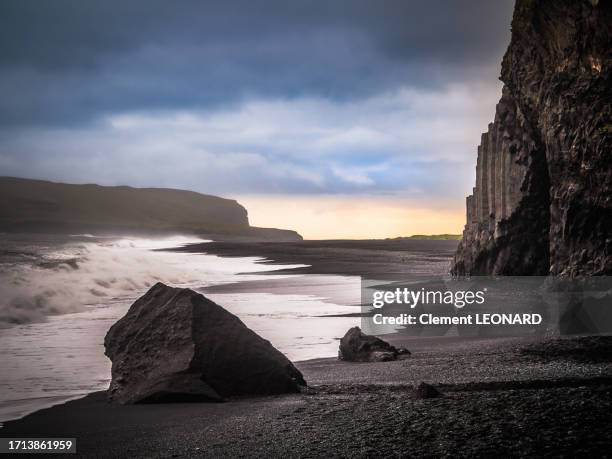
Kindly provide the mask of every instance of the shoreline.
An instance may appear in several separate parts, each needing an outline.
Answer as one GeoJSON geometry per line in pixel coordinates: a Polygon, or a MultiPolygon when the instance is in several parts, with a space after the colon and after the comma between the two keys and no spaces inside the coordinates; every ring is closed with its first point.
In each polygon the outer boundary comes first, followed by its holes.
{"type": "Polygon", "coordinates": [[[462,456],[505,452],[512,455],[553,455],[564,450],[579,454],[604,454],[612,444],[607,434],[612,403],[612,336],[546,339],[542,341],[532,338],[482,339],[427,339],[416,346],[416,342],[405,337],[393,337],[392,343],[412,341],[413,356],[399,361],[375,363],[348,363],[329,358],[295,362],[311,388],[302,394],[230,399],[223,403],[193,403],[134,405],[123,406],[108,403],[102,391],[7,422],[2,430],[3,436],[61,436],[77,438],[77,451],[88,456],[109,457],[132,455],[136,457],[191,457],[200,455],[229,456],[248,451],[248,456],[257,456],[263,453],[307,457],[324,454],[334,457],[407,454],[425,456],[453,453],[462,456]],[[440,398],[420,399],[414,389],[421,382],[432,384],[443,394],[440,398]]]}
{"type": "MultiPolygon", "coordinates": [[[[180,457],[245,455],[249,456],[336,457],[398,456],[406,453],[416,457],[437,455],[482,456],[503,453],[511,455],[553,455],[563,450],[585,455],[600,455],[610,450],[612,440],[608,439],[609,413],[612,408],[612,337],[541,338],[537,337],[503,338],[465,337],[460,336],[424,337],[395,333],[382,337],[393,345],[410,349],[412,356],[392,362],[360,363],[344,362],[332,357],[294,361],[310,386],[300,394],[232,398],[223,403],[195,403],[120,405],[108,403],[104,390],[33,412],[19,419],[5,422],[0,432],[6,437],[77,437],[77,452],[88,457],[180,457]],[[432,385],[443,394],[435,398],[422,398],[415,388],[423,382],[432,385]]],[[[411,249],[394,241],[324,241],[280,244],[271,247],[248,243],[204,243],[170,250],[181,252],[202,252],[224,257],[268,255],[262,264],[305,264],[309,259],[315,262],[307,268],[264,272],[292,276],[218,285],[202,289],[206,293],[252,292],[309,293],[339,301],[346,289],[338,287],[338,276],[379,276],[386,273],[384,259],[390,259],[390,271],[405,277],[411,265],[400,261],[411,249]],[[367,256],[381,244],[386,245],[377,256],[367,256]],[[294,249],[279,257],[290,245],[294,249]]],[[[439,268],[448,257],[422,251],[416,257],[429,260],[439,268]]]]}
{"type": "Polygon", "coordinates": [[[170,250],[176,252],[203,253],[225,257],[262,257],[260,264],[289,265],[301,264],[306,266],[297,268],[274,270],[268,274],[326,274],[350,276],[359,276],[372,279],[380,278],[389,279],[411,275],[444,275],[450,271],[450,263],[457,247],[459,241],[453,240],[388,239],[390,240],[310,240],[287,242],[239,242],[217,241],[184,245],[170,250]]]}
{"type": "MultiPolygon", "coordinates": [[[[102,339],[108,328],[125,313],[130,304],[141,295],[134,290],[119,291],[119,296],[94,296],[101,307],[79,307],[62,314],[53,314],[43,319],[7,327],[2,334],[4,348],[7,352],[2,360],[6,373],[2,381],[6,389],[0,404],[2,412],[1,421],[15,420],[33,412],[82,396],[87,392],[108,388],[108,383],[99,384],[99,380],[110,379],[110,364],[103,354],[102,339]],[[23,358],[21,350],[38,344],[40,349],[23,358]],[[77,350],[73,350],[70,339],[79,339],[77,350]],[[46,338],[34,341],[32,333],[46,338]],[[82,372],[80,376],[71,376],[73,371],[82,372]]],[[[76,287],[66,285],[65,290],[84,289],[88,286],[102,290],[97,281],[113,290],[110,281],[116,271],[119,262],[108,264],[109,260],[124,258],[137,260],[144,254],[147,261],[159,259],[150,273],[144,262],[142,267],[129,264],[117,275],[127,274],[125,284],[131,287],[137,285],[145,291],[144,279],[157,272],[190,283],[187,287],[204,290],[207,283],[218,285],[254,277],[235,275],[241,270],[253,270],[248,274],[261,278],[257,273],[263,269],[250,258],[246,264],[239,258],[232,259],[203,255],[204,262],[185,253],[168,253],[151,251],[156,248],[177,247],[163,239],[152,244],[118,245],[115,238],[110,246],[105,239],[101,244],[97,238],[79,237],[67,239],[63,237],[48,237],[41,242],[24,238],[28,244],[41,244],[45,251],[38,251],[38,245],[29,254],[34,260],[25,260],[22,265],[47,263],[42,273],[49,278],[38,277],[47,284],[52,285],[61,293],[62,282],[72,281],[76,287]],[[78,259],[78,263],[65,267],[65,252],[70,255],[69,260],[78,259]],[[90,278],[88,272],[95,273],[95,284],[90,278]],[[79,246],[79,253],[73,254],[73,246],[79,246]],[[189,265],[190,258],[197,266],[189,265]],[[188,270],[191,277],[183,276],[188,270]],[[163,263],[169,257],[169,263],[163,263]]],[[[307,336],[294,346],[281,334],[281,346],[288,343],[296,349],[294,357],[332,355],[329,351],[319,352],[311,346],[307,336]]],[[[322,321],[327,312],[339,312],[348,308],[329,307],[321,300],[313,308],[312,315],[322,321]]],[[[266,303],[272,310],[276,307],[270,296],[247,295],[243,298],[256,297],[257,304],[266,303]]],[[[227,308],[233,306],[240,310],[242,304],[233,300],[231,297],[218,302],[227,308]]],[[[311,285],[323,288],[323,280],[316,279],[305,283],[305,292],[311,285]]],[[[334,290],[342,292],[355,290],[343,285],[334,290]]],[[[6,246],[18,257],[20,247],[6,246]]],[[[276,282],[275,276],[264,276],[271,284],[276,282]]],[[[335,285],[327,285],[327,291],[333,291],[335,285]]],[[[28,292],[36,293],[36,283],[28,292]]],[[[176,245],[183,243],[182,238],[176,238],[176,245]]],[[[332,279],[334,284],[344,279],[332,279]]],[[[56,294],[53,299],[64,298],[56,294]]],[[[330,338],[328,346],[334,346],[330,338]]],[[[296,276],[303,281],[305,276],[296,276]]]]}

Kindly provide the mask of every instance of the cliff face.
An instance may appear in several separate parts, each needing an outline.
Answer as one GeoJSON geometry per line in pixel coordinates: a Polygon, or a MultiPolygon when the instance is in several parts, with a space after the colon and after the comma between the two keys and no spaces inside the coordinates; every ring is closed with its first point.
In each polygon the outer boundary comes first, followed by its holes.
{"type": "Polygon", "coordinates": [[[612,70],[612,1],[558,0],[518,0],[513,17],[511,42],[503,60],[501,78],[504,86],[501,99],[496,108],[495,119],[481,139],[477,159],[475,188],[466,201],[467,223],[454,261],[453,274],[548,275],[612,274],[612,70]]]}
{"type": "Polygon", "coordinates": [[[301,236],[293,231],[250,227],[246,209],[236,201],[184,190],[154,188],[110,187],[95,185],[79,185],[6,177],[0,177],[0,231],[15,232],[33,232],[64,233],[83,232],[117,234],[164,234],[173,233],[242,237],[267,240],[300,240],[301,236]]]}

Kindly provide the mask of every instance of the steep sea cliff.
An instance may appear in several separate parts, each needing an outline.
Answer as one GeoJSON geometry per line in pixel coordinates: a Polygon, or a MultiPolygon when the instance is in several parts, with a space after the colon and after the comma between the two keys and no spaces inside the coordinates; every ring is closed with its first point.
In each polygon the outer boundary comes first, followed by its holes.
{"type": "Polygon", "coordinates": [[[466,226],[451,271],[457,275],[499,274],[504,275],[599,275],[612,273],[612,170],[610,166],[612,158],[612,70],[612,1],[517,0],[512,25],[512,40],[502,62],[501,79],[504,83],[502,97],[497,105],[494,120],[482,136],[477,158],[475,188],[466,201],[466,226]]]}

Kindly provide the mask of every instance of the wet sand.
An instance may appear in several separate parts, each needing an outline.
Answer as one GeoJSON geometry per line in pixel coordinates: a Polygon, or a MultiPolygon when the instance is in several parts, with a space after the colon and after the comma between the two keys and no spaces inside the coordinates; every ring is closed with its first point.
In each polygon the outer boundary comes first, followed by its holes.
{"type": "Polygon", "coordinates": [[[453,240],[390,240],[324,240],[285,242],[214,242],[188,245],[171,250],[196,253],[206,253],[226,257],[253,256],[267,258],[261,263],[286,264],[304,264],[309,266],[287,270],[274,270],[275,274],[287,273],[296,274],[329,274],[362,276],[368,278],[375,278],[393,279],[395,275],[403,278],[407,275],[443,275],[449,272],[451,260],[455,252],[458,242],[453,240]]]}
{"type": "Polygon", "coordinates": [[[401,456],[422,457],[440,456],[457,457],[502,455],[509,456],[600,456],[609,454],[612,443],[610,436],[612,400],[612,337],[551,340],[539,343],[530,338],[513,338],[493,340],[456,338],[412,339],[396,336],[393,342],[411,347],[413,355],[405,360],[377,363],[349,363],[327,358],[297,363],[311,387],[307,393],[280,396],[236,399],[214,404],[172,404],[121,406],[107,403],[103,392],[29,415],[21,420],[7,422],[1,436],[56,436],[76,437],[78,452],[87,457],[341,457],[401,456]],[[443,395],[437,398],[418,399],[413,388],[422,381],[433,384],[443,395]]]}
{"type": "MultiPolygon", "coordinates": [[[[409,276],[444,276],[450,271],[450,264],[458,243],[454,240],[413,240],[389,239],[385,240],[327,240],[280,242],[246,242],[226,241],[184,245],[170,250],[191,253],[203,253],[226,257],[261,257],[261,265],[305,265],[301,267],[269,271],[270,278],[252,281],[247,280],[212,286],[202,289],[202,293],[261,293],[314,295],[332,303],[359,307],[361,303],[359,279],[404,280],[409,276]],[[340,286],[339,276],[352,276],[356,283],[351,286],[340,286]],[[291,275],[283,278],[277,277],[284,274],[291,275]]],[[[360,316],[361,312],[357,310],[342,316],[360,316]]]]}

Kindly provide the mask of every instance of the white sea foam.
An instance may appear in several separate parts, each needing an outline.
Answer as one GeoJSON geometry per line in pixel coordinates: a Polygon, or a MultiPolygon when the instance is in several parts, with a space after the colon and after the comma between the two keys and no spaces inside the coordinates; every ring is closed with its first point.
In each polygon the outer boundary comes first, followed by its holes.
{"type": "MultiPolygon", "coordinates": [[[[214,271],[208,263],[201,263],[202,255],[171,252],[159,252],[153,250],[179,246],[184,243],[204,242],[200,239],[178,237],[161,239],[132,238],[128,239],[98,239],[91,241],[66,242],[51,250],[40,248],[40,252],[18,260],[5,261],[0,268],[0,326],[44,321],[48,316],[82,311],[87,308],[119,299],[132,298],[143,292],[156,282],[160,281],[177,286],[204,286],[228,281],[226,274],[236,272],[236,261],[216,257],[214,271]]],[[[251,264],[250,270],[266,270],[270,268],[251,264]]]]}
{"type": "MultiPolygon", "coordinates": [[[[175,238],[161,240],[145,239],[103,239],[78,236],[75,241],[21,241],[0,246],[4,257],[0,261],[0,314],[6,327],[0,331],[0,421],[13,419],[38,409],[107,387],[110,376],[110,362],[104,355],[103,341],[108,328],[127,311],[131,303],[154,283],[160,281],[176,286],[198,289],[208,286],[240,281],[287,278],[291,275],[265,275],[258,272],[291,267],[287,265],[258,264],[256,257],[222,258],[211,255],[153,250],[197,241],[191,239],[175,238]]],[[[360,282],[358,277],[334,276],[304,276],[312,286],[325,285],[326,289],[355,292],[356,298],[345,305],[332,303],[313,287],[313,294],[237,293],[205,294],[211,299],[240,317],[245,323],[293,360],[337,355],[338,338],[359,320],[353,317],[321,317],[353,311],[355,302],[359,301],[360,282]]]]}

